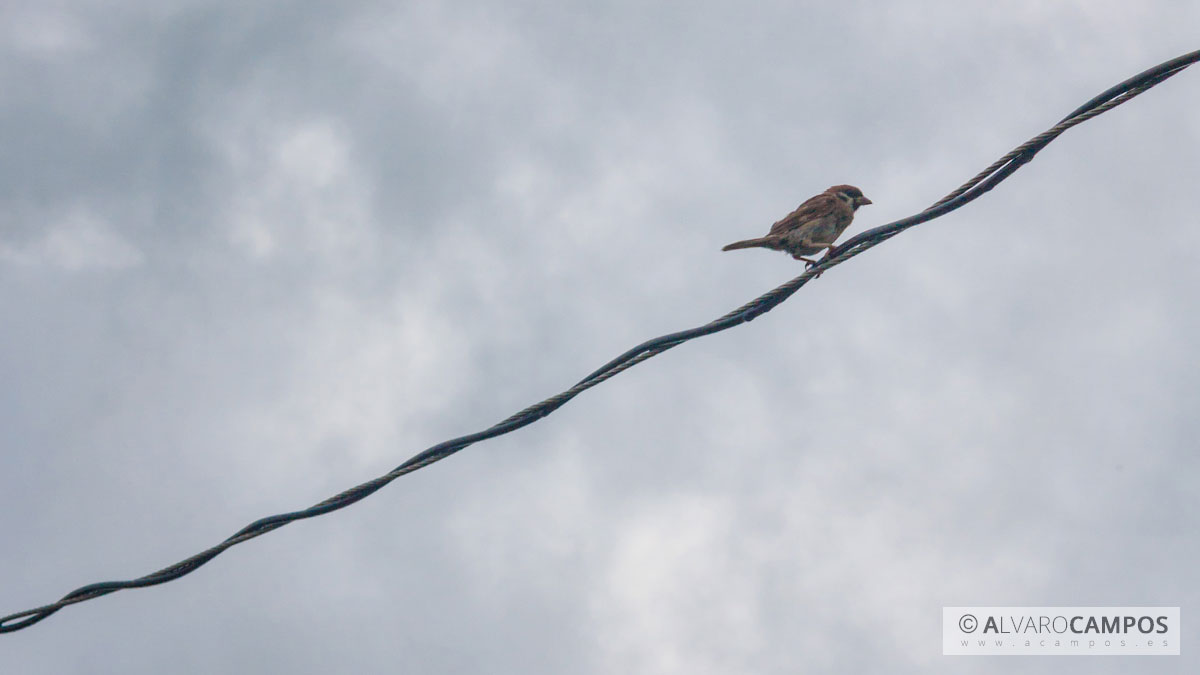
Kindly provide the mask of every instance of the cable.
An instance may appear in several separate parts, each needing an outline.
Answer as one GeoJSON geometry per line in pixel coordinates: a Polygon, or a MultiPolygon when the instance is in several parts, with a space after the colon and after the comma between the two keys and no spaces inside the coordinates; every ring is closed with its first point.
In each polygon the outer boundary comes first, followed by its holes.
{"type": "Polygon", "coordinates": [[[344,491],[306,509],[266,517],[253,522],[219,544],[168,567],[132,580],[94,583],[72,591],[57,602],[0,618],[0,633],[12,632],[31,626],[67,606],[124,589],[145,587],[164,583],[186,575],[229,548],[293,522],[338,510],[365,498],[400,477],[441,460],[477,442],[515,431],[548,415],[582,392],[652,357],[685,342],[748,322],[779,305],[813,278],[912,227],[954,211],[990,191],[1068,129],[1112,109],[1184,70],[1200,59],[1200,49],[1155,66],[1103,92],[1068,115],[1056,125],[1013,150],[954,191],[920,213],[860,233],[830,251],[806,272],[708,324],[652,339],[629,350],[597,369],[566,391],[536,403],[487,429],[440,443],[416,455],[388,473],[344,491]]]}

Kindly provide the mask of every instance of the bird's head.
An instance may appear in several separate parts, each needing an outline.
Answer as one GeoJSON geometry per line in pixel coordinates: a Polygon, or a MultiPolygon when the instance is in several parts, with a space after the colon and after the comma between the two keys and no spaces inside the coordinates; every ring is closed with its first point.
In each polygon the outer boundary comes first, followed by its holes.
{"type": "Polygon", "coordinates": [[[861,190],[855,186],[847,185],[837,185],[829,188],[826,192],[832,194],[847,203],[852,209],[856,209],[861,206],[868,205],[873,203],[869,198],[865,197],[861,190]]]}

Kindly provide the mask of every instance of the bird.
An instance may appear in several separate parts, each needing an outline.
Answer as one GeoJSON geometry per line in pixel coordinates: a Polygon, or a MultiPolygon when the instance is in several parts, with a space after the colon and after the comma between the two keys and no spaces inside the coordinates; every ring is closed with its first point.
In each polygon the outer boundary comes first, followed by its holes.
{"type": "Polygon", "coordinates": [[[843,184],[833,186],[804,202],[792,212],[772,225],[768,234],[763,237],[735,242],[723,247],[723,251],[758,247],[787,252],[794,258],[814,265],[816,261],[807,257],[834,247],[834,242],[851,223],[858,207],[873,204],[858,187],[843,184]]]}

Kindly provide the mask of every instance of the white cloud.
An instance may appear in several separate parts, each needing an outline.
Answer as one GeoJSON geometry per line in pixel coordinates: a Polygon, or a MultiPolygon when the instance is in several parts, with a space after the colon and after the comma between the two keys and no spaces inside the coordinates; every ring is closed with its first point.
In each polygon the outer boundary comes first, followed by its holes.
{"type": "Polygon", "coordinates": [[[759,602],[761,577],[756,576],[758,557],[740,546],[736,508],[726,497],[699,494],[678,495],[639,504],[640,508],[611,524],[612,543],[602,584],[589,593],[604,672],[702,673],[723,672],[721,664],[740,663],[763,646],[764,627],[759,624],[761,613],[759,602]]]}
{"type": "Polygon", "coordinates": [[[96,215],[78,209],[50,226],[42,236],[24,245],[7,244],[0,240],[0,259],[23,265],[52,266],[71,272],[105,269],[123,269],[140,265],[144,258],[141,251],[96,215]]]}
{"type": "Polygon", "coordinates": [[[233,123],[224,119],[217,125],[215,142],[222,148],[233,176],[228,215],[231,242],[252,259],[266,260],[279,253],[299,253],[331,260],[369,253],[371,222],[369,202],[371,183],[356,164],[345,134],[330,120],[279,121],[268,126],[244,120],[245,110],[232,114],[233,123]]]}
{"type": "Polygon", "coordinates": [[[13,3],[0,9],[0,31],[5,37],[5,46],[23,54],[39,57],[54,57],[88,49],[92,42],[84,22],[72,12],[62,7],[55,7],[53,3],[38,4],[32,3],[13,3]]]}

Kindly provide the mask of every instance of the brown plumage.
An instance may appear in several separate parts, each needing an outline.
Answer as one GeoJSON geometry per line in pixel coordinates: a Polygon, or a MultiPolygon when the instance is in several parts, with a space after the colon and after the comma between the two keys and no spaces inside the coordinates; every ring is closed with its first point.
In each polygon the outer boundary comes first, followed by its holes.
{"type": "Polygon", "coordinates": [[[802,203],[798,208],[774,224],[766,236],[732,243],[724,247],[724,251],[747,248],[760,247],[787,252],[797,259],[812,263],[812,259],[805,257],[833,247],[835,241],[850,224],[858,207],[872,203],[859,188],[848,185],[836,185],[802,203]]]}

